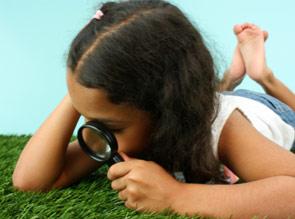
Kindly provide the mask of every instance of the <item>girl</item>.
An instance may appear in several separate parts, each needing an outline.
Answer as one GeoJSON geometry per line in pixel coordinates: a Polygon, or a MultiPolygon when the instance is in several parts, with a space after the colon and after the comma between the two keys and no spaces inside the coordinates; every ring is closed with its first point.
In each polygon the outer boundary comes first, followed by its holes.
{"type": "MultiPolygon", "coordinates": [[[[112,188],[119,192],[119,198],[123,200],[126,206],[135,210],[158,212],[168,208],[181,214],[197,214],[205,216],[245,218],[255,215],[267,215],[276,218],[294,215],[295,191],[295,157],[289,150],[294,140],[294,128],[269,108],[257,101],[231,95],[223,95],[217,92],[217,81],[212,58],[200,34],[197,30],[177,7],[163,0],[132,0],[126,1],[105,3],[95,17],[77,36],[72,43],[67,60],[67,77],[68,93],[26,145],[17,163],[13,176],[13,185],[22,190],[44,191],[67,186],[97,169],[101,164],[92,160],[81,150],[78,141],[68,143],[78,120],[82,114],[86,121],[93,120],[101,122],[113,132],[118,142],[119,150],[125,161],[114,165],[108,170],[108,177],[112,182],[112,188]],[[275,118],[280,127],[276,129],[274,136],[264,136],[248,116],[248,111],[238,104],[237,98],[265,111],[261,116],[266,125],[268,117],[275,118]],[[224,163],[246,183],[229,185],[220,168],[224,163]],[[188,183],[177,181],[172,174],[176,172],[182,172],[188,183]],[[281,138],[284,133],[291,134],[281,138]]],[[[248,34],[248,28],[241,27],[237,33],[246,68],[253,66],[246,54],[249,49],[242,47],[251,43],[255,35],[248,34]]],[[[241,78],[231,73],[223,81],[223,87],[241,78]]]]}

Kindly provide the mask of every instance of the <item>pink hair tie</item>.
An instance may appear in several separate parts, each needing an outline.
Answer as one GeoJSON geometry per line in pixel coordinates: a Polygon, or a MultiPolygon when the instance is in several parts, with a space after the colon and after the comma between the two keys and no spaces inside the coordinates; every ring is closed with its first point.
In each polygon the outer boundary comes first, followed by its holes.
{"type": "Polygon", "coordinates": [[[101,10],[97,10],[97,11],[93,17],[93,19],[95,19],[100,20],[103,15],[104,15],[102,11],[101,10]]]}

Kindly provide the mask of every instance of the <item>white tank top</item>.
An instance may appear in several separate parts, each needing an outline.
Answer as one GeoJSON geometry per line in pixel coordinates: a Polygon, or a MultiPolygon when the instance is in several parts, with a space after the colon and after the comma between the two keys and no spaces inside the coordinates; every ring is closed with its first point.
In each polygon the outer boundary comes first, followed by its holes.
{"type": "Polygon", "coordinates": [[[217,116],[212,125],[213,149],[214,155],[219,161],[218,152],[218,144],[221,132],[227,120],[233,111],[236,109],[240,110],[257,130],[262,134],[285,149],[290,150],[293,144],[295,137],[295,129],[291,126],[283,121],[278,115],[269,108],[263,104],[257,101],[247,98],[238,96],[226,95],[219,93],[216,95],[219,99],[219,107],[217,116]]]}

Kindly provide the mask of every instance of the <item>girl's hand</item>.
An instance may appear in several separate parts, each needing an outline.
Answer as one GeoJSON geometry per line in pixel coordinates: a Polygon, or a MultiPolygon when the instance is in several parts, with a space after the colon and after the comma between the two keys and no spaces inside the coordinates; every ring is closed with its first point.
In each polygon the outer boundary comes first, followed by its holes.
{"type": "Polygon", "coordinates": [[[124,201],[126,207],[140,211],[158,212],[166,209],[170,209],[174,202],[178,194],[180,194],[182,184],[175,179],[157,164],[153,162],[129,158],[126,154],[122,154],[125,161],[112,165],[108,172],[108,177],[112,182],[111,187],[119,192],[119,198],[124,201]]]}

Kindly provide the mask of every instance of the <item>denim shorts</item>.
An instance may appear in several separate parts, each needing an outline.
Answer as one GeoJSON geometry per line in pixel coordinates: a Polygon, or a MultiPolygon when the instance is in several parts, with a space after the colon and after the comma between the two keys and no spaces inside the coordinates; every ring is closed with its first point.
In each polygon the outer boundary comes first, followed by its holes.
{"type": "MultiPolygon", "coordinates": [[[[242,89],[238,89],[240,90],[232,91],[226,91],[222,93],[226,95],[231,95],[244,97],[252,99],[261,103],[265,105],[278,115],[280,116],[283,121],[295,128],[295,111],[294,111],[287,105],[283,103],[277,99],[267,94],[255,92],[253,91],[242,89]]],[[[291,150],[291,151],[295,153],[295,139],[291,150]]]]}

